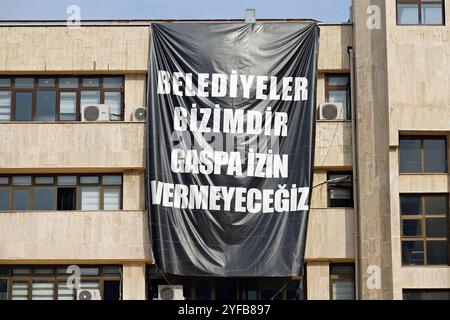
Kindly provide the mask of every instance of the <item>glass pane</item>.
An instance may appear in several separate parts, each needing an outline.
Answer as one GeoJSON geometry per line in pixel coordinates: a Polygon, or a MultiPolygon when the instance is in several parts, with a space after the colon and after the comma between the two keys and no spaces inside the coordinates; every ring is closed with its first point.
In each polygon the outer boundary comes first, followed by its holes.
{"type": "Polygon", "coordinates": [[[283,295],[280,291],[278,290],[284,286],[286,282],[285,280],[277,279],[271,279],[267,278],[267,279],[260,280],[261,300],[281,300],[283,295]]]}
{"type": "Polygon", "coordinates": [[[102,269],[102,273],[105,275],[120,275],[121,273],[121,268],[119,267],[113,266],[109,266],[107,267],[103,267],[102,269]]]}
{"type": "Polygon", "coordinates": [[[10,189],[8,188],[0,188],[0,210],[10,210],[10,189]]]}
{"type": "Polygon", "coordinates": [[[28,300],[28,282],[26,281],[13,281],[12,288],[12,300],[28,300]]]}
{"type": "Polygon", "coordinates": [[[53,184],[54,182],[54,177],[36,177],[35,179],[35,183],[38,184],[53,184]]]}
{"type": "Polygon", "coordinates": [[[407,219],[409,220],[404,220],[402,221],[403,229],[403,236],[408,237],[419,237],[422,235],[421,228],[421,220],[411,220],[407,219]]]}
{"type": "Polygon", "coordinates": [[[86,188],[81,188],[81,195],[80,199],[81,203],[80,207],[82,211],[83,210],[87,211],[91,210],[95,211],[100,209],[100,192],[99,188],[88,188],[84,187],[86,188]]]}
{"type": "Polygon", "coordinates": [[[123,79],[120,77],[107,77],[103,78],[103,87],[106,88],[122,88],[123,84],[123,79]]]}
{"type": "Polygon", "coordinates": [[[0,177],[0,185],[7,185],[9,182],[9,178],[7,177],[0,177]]]}
{"type": "Polygon", "coordinates": [[[15,116],[15,120],[20,121],[28,121],[32,120],[32,93],[28,92],[17,92],[16,95],[16,103],[15,116]]]}
{"type": "Polygon", "coordinates": [[[417,215],[421,214],[421,200],[420,196],[407,196],[403,195],[401,196],[400,197],[400,210],[402,215],[417,215]]]}
{"type": "Polygon", "coordinates": [[[84,276],[92,276],[99,275],[99,268],[96,268],[85,267],[81,268],[81,275],[84,276]]]}
{"type": "Polygon", "coordinates": [[[80,177],[80,183],[83,184],[99,184],[99,176],[84,176],[80,177]]]}
{"type": "Polygon", "coordinates": [[[16,268],[14,269],[13,270],[13,275],[30,275],[31,273],[31,269],[27,268],[16,268]]]}
{"type": "Polygon", "coordinates": [[[241,279],[240,282],[240,300],[257,300],[258,296],[257,294],[258,282],[257,280],[249,279],[241,279]]]}
{"type": "Polygon", "coordinates": [[[8,281],[5,279],[1,279],[0,282],[0,301],[8,300],[8,281]]]}
{"type": "Polygon", "coordinates": [[[61,92],[60,95],[60,120],[74,121],[77,119],[76,114],[77,94],[74,92],[61,92]]]}
{"type": "Polygon", "coordinates": [[[431,195],[423,197],[425,198],[425,213],[428,215],[444,215],[448,213],[448,197],[445,195],[431,195]]]}
{"type": "Polygon", "coordinates": [[[15,87],[18,88],[33,88],[34,86],[34,79],[32,78],[16,78],[15,81],[15,87]]]}
{"type": "Polygon", "coordinates": [[[104,281],[104,295],[103,300],[120,300],[120,281],[116,280],[112,280],[114,281],[104,281]]]}
{"type": "Polygon", "coordinates": [[[352,189],[348,188],[342,188],[334,187],[330,189],[330,198],[333,199],[351,199],[352,197],[352,189]]]}
{"type": "Polygon", "coordinates": [[[104,210],[120,210],[120,205],[121,199],[120,195],[121,195],[120,189],[116,188],[117,189],[104,189],[104,210]]]}
{"type": "Polygon", "coordinates": [[[53,289],[54,283],[51,281],[36,281],[34,280],[32,284],[32,300],[53,300],[53,289]]]}
{"type": "Polygon", "coordinates": [[[70,289],[67,285],[67,282],[65,281],[63,282],[59,282],[58,285],[58,300],[74,300],[75,298],[75,294],[74,289],[70,289]]]}
{"type": "Polygon", "coordinates": [[[77,177],[75,176],[59,176],[58,175],[57,180],[58,185],[76,185],[77,183],[77,177]]]}
{"type": "Polygon", "coordinates": [[[289,300],[303,300],[302,285],[301,281],[290,281],[287,287],[286,288],[286,299],[289,300]]]}
{"type": "Polygon", "coordinates": [[[78,78],[60,78],[59,81],[59,87],[62,88],[78,88],[78,78]]]}
{"type": "Polygon", "coordinates": [[[82,86],[85,87],[99,87],[99,79],[97,78],[83,78],[82,81],[82,86]]]}
{"type": "Polygon", "coordinates": [[[423,139],[424,157],[424,172],[438,173],[442,173],[447,171],[446,147],[446,143],[445,139],[423,139]]]}
{"type": "Polygon", "coordinates": [[[422,7],[422,24],[439,24],[439,25],[443,24],[443,12],[441,4],[425,4],[423,3],[421,7],[422,7]]]}
{"type": "Polygon", "coordinates": [[[429,238],[447,238],[448,234],[448,219],[446,218],[427,218],[426,221],[426,237],[429,238]]]}
{"type": "Polygon", "coordinates": [[[398,4],[397,7],[397,11],[398,23],[401,24],[418,24],[419,22],[419,12],[418,5],[416,4],[398,4]]]}
{"type": "Polygon", "coordinates": [[[104,103],[109,106],[110,110],[110,119],[113,120],[121,120],[122,111],[121,104],[121,93],[119,92],[105,92],[105,94],[104,103]]]}
{"type": "Polygon", "coordinates": [[[31,185],[31,176],[14,176],[12,180],[13,185],[22,186],[27,186],[31,185]]]}
{"type": "Polygon", "coordinates": [[[448,263],[448,252],[447,241],[427,241],[427,263],[430,265],[447,265],[448,263]]]}
{"type": "Polygon", "coordinates": [[[349,83],[349,77],[347,76],[329,76],[327,77],[328,81],[328,85],[333,86],[347,86],[349,83]]]}
{"type": "Polygon", "coordinates": [[[55,119],[56,92],[54,91],[37,91],[36,112],[36,121],[54,121],[55,119]]]}
{"type": "Polygon", "coordinates": [[[450,300],[450,290],[442,290],[436,289],[434,290],[403,290],[403,296],[404,300],[450,300]]]}
{"type": "Polygon", "coordinates": [[[330,266],[330,274],[333,275],[351,275],[353,278],[355,270],[353,265],[335,264],[331,265],[330,266]]]}
{"type": "Polygon", "coordinates": [[[0,91],[0,121],[10,121],[11,119],[11,92],[9,91],[0,91]]]}
{"type": "Polygon", "coordinates": [[[0,78],[0,87],[10,87],[11,83],[11,80],[7,78],[0,78]]]}
{"type": "Polygon", "coordinates": [[[423,241],[402,241],[402,261],[404,265],[424,265],[424,246],[423,241]]]}
{"type": "Polygon", "coordinates": [[[82,91],[81,94],[81,103],[80,101],[81,106],[96,104],[99,104],[100,102],[100,92],[98,91],[82,91]]]}
{"type": "Polygon", "coordinates": [[[63,188],[59,187],[57,190],[57,210],[76,210],[76,189],[75,187],[71,188],[63,188]]]}
{"type": "Polygon", "coordinates": [[[33,209],[36,210],[55,210],[56,208],[55,196],[56,194],[56,188],[37,188],[33,190],[33,209]]]}
{"type": "Polygon", "coordinates": [[[29,204],[30,206],[30,194],[29,190],[21,189],[15,189],[13,192],[13,209],[16,210],[26,210],[30,209],[29,204]]]}
{"type": "Polygon", "coordinates": [[[403,173],[411,173],[409,172],[416,173],[421,172],[420,149],[421,143],[419,139],[408,139],[402,138],[404,139],[400,139],[400,172],[403,173]]]}
{"type": "Polygon", "coordinates": [[[350,280],[334,280],[332,283],[332,300],[354,300],[355,298],[354,285],[354,281],[350,280]]]}
{"type": "Polygon", "coordinates": [[[55,80],[50,78],[41,78],[43,79],[38,79],[38,86],[41,87],[54,87],[55,85],[55,80]]]}
{"type": "Polygon", "coordinates": [[[33,274],[36,275],[53,275],[55,271],[54,269],[50,268],[37,268],[33,269],[33,274]]]}
{"type": "Polygon", "coordinates": [[[342,103],[345,107],[347,104],[347,92],[345,91],[329,91],[329,96],[328,100],[329,102],[338,103],[342,103]]]}
{"type": "Polygon", "coordinates": [[[122,177],[117,175],[106,175],[104,176],[102,181],[104,185],[120,185],[122,182],[122,177]]]}

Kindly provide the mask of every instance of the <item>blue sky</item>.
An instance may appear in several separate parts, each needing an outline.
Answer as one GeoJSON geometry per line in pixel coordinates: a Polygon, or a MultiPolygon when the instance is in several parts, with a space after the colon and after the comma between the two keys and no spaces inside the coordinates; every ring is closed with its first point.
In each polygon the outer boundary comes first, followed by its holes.
{"type": "Polygon", "coordinates": [[[33,19],[40,20],[50,19],[65,20],[68,16],[66,9],[69,5],[74,4],[81,7],[81,19],[212,19],[243,18],[245,8],[255,8],[257,18],[311,18],[326,22],[346,22],[348,18],[349,8],[351,0],[127,0],[14,0],[0,0],[0,20],[29,20],[33,19]]]}

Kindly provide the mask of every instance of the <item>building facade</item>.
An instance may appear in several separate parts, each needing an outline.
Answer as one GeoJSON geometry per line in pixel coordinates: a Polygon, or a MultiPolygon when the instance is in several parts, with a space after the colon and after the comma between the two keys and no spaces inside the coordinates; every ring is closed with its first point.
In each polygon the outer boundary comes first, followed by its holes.
{"type": "Polygon", "coordinates": [[[402,299],[450,298],[449,235],[449,216],[450,60],[450,20],[445,13],[450,1],[398,0],[353,0],[352,18],[348,24],[320,24],[320,46],[318,67],[316,135],[314,181],[307,237],[304,277],[290,279],[203,279],[162,276],[153,262],[145,201],[145,125],[133,117],[133,112],[146,104],[150,21],[85,21],[80,28],[68,28],[65,22],[0,22],[0,299],[72,299],[76,293],[66,285],[68,265],[81,266],[81,287],[99,289],[103,299],[151,299],[157,296],[157,284],[183,284],[184,296],[193,299],[402,299]],[[83,104],[107,103],[113,111],[109,122],[80,122],[83,104]],[[334,120],[324,119],[319,106],[326,102],[338,103],[342,108],[334,120]]]}

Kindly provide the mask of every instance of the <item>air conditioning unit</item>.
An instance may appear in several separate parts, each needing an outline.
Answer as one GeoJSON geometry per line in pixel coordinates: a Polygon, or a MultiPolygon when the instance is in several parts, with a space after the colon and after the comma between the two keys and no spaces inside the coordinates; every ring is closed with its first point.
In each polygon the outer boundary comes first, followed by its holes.
{"type": "Polygon", "coordinates": [[[183,286],[181,285],[159,285],[158,288],[158,300],[184,300],[183,290],[183,286]]]}
{"type": "Polygon", "coordinates": [[[100,292],[99,289],[78,289],[77,292],[77,300],[101,300],[100,292]]]}
{"type": "Polygon", "coordinates": [[[146,119],[146,113],[147,111],[145,107],[139,107],[135,109],[133,113],[133,121],[145,121],[146,119]]]}
{"type": "Polygon", "coordinates": [[[324,103],[319,106],[319,119],[322,120],[345,120],[346,118],[346,110],[343,104],[344,103],[334,103],[328,102],[330,103],[324,103]]]}
{"type": "Polygon", "coordinates": [[[81,115],[81,120],[84,121],[92,122],[97,121],[110,121],[110,111],[109,106],[108,106],[104,104],[94,104],[92,105],[86,105],[82,106],[81,115]]]}

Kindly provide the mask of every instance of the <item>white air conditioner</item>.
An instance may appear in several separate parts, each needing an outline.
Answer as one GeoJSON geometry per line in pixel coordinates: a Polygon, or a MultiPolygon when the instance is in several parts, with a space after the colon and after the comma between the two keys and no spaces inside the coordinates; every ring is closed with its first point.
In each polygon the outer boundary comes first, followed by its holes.
{"type": "Polygon", "coordinates": [[[77,300],[101,300],[101,297],[99,289],[78,289],[77,292],[77,300]]]}
{"type": "Polygon", "coordinates": [[[146,111],[147,111],[145,107],[139,107],[135,109],[132,116],[132,120],[135,121],[141,122],[146,120],[146,111]]]}
{"type": "Polygon", "coordinates": [[[346,109],[343,104],[344,103],[335,103],[327,102],[329,103],[324,103],[319,106],[319,119],[322,120],[345,120],[346,118],[346,109]]]}
{"type": "Polygon", "coordinates": [[[108,106],[104,104],[93,104],[91,105],[86,105],[82,106],[81,115],[81,120],[84,121],[92,122],[97,121],[110,121],[110,111],[109,106],[108,106]]]}
{"type": "Polygon", "coordinates": [[[158,300],[184,300],[183,290],[183,286],[181,285],[159,285],[158,288],[158,300]]]}

